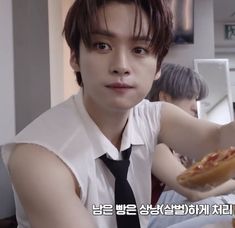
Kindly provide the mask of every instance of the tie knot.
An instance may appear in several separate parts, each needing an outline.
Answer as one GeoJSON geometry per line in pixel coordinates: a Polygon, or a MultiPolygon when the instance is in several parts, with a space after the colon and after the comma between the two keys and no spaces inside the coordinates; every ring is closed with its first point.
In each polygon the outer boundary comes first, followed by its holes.
{"type": "Polygon", "coordinates": [[[127,175],[130,162],[129,159],[131,151],[131,145],[128,149],[122,152],[124,160],[114,160],[107,158],[106,154],[105,154],[100,157],[116,179],[127,179],[127,175]]]}
{"type": "Polygon", "coordinates": [[[130,161],[128,160],[113,160],[106,157],[106,154],[104,154],[104,155],[100,157],[111,172],[116,179],[126,179],[127,177],[128,168],[130,163],[130,161]]]}

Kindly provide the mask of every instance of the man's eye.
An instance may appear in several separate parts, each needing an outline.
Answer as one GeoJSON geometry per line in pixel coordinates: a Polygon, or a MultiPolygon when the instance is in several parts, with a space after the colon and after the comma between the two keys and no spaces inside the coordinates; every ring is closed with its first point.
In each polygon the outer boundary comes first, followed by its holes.
{"type": "Polygon", "coordinates": [[[134,49],[134,53],[137,54],[141,55],[148,54],[148,50],[145,48],[141,47],[137,47],[135,48],[134,49]]]}
{"type": "Polygon", "coordinates": [[[112,48],[107,44],[102,42],[97,42],[99,43],[95,43],[94,46],[96,49],[103,50],[108,50],[112,48]]]}

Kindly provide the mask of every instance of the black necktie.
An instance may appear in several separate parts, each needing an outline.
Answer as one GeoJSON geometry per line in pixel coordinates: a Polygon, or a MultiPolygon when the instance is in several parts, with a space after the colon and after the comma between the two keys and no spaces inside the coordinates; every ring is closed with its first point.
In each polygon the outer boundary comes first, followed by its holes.
{"type": "MultiPolygon", "coordinates": [[[[132,204],[136,205],[134,194],[128,181],[127,180],[127,174],[130,162],[129,159],[131,151],[131,145],[127,150],[123,151],[123,160],[114,160],[107,158],[106,154],[100,157],[109,169],[115,178],[115,205],[125,205],[132,204]]],[[[128,228],[126,227],[140,228],[140,226],[138,214],[138,210],[137,209],[136,215],[117,215],[116,213],[117,227],[120,228],[128,228]]]]}

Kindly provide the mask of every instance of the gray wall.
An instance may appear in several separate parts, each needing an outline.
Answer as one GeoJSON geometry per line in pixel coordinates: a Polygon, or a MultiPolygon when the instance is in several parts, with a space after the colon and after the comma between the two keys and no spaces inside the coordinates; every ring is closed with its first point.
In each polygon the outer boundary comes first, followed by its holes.
{"type": "Polygon", "coordinates": [[[213,4],[213,0],[194,0],[194,39],[194,44],[186,45],[176,45],[171,48],[164,62],[171,62],[181,64],[193,68],[193,60],[197,58],[214,58],[214,25],[213,4]]]}
{"type": "Polygon", "coordinates": [[[39,115],[46,110],[50,108],[50,78],[49,55],[49,43],[48,20],[48,4],[47,0],[15,0],[13,3],[13,20],[14,42],[14,61],[15,83],[15,90],[16,132],[18,132],[39,115]]]}
{"type": "MultiPolygon", "coordinates": [[[[1,0],[0,5],[0,86],[0,145],[10,140],[13,136],[44,111],[50,108],[50,82],[49,59],[49,43],[48,20],[48,4],[47,0],[13,0],[1,0]]],[[[11,186],[8,174],[0,156],[0,218],[9,217],[15,213],[14,203],[11,186]]]]}
{"type": "Polygon", "coordinates": [[[14,74],[13,51],[13,40],[12,17],[12,7],[11,0],[1,0],[0,7],[0,67],[0,144],[2,144],[9,140],[15,135],[15,112],[14,91],[14,74]]]}
{"type": "MultiPolygon", "coordinates": [[[[0,69],[0,145],[10,140],[15,134],[15,115],[14,92],[14,83],[13,60],[13,44],[12,21],[12,4],[11,0],[1,0],[0,5],[0,69]]],[[[13,195],[9,178],[8,174],[0,156],[0,219],[11,216],[15,213],[15,209],[13,195]]]]}

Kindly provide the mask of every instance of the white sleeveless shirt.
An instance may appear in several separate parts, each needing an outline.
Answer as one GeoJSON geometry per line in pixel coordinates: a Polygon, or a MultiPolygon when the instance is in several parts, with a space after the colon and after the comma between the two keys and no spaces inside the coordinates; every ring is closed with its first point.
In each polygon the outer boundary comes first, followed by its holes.
{"type": "MultiPolygon", "coordinates": [[[[88,114],[83,104],[82,91],[77,94],[66,101],[49,110],[36,119],[17,135],[10,143],[5,145],[2,149],[3,160],[7,165],[10,154],[17,143],[29,143],[39,145],[54,153],[69,167],[79,184],[81,193],[79,197],[92,216],[94,212],[93,205],[97,207],[102,204],[110,205],[114,205],[114,177],[99,158],[103,153],[108,153],[110,157],[117,160],[121,159],[119,151],[113,145],[103,134],[88,114]]],[[[151,198],[151,172],[152,154],[157,143],[158,134],[160,129],[160,115],[161,103],[144,100],[132,109],[131,109],[127,124],[123,133],[121,145],[121,151],[127,149],[132,143],[132,151],[130,159],[130,166],[128,172],[128,180],[133,190],[136,200],[138,209],[143,205],[150,204],[151,198]]],[[[16,207],[16,214],[18,222],[18,228],[31,228],[27,216],[19,200],[16,192],[14,191],[16,207]]],[[[93,216],[98,228],[117,228],[116,222],[115,211],[112,216],[93,216]]],[[[140,216],[141,228],[146,228],[148,224],[148,216],[140,216]]]]}

